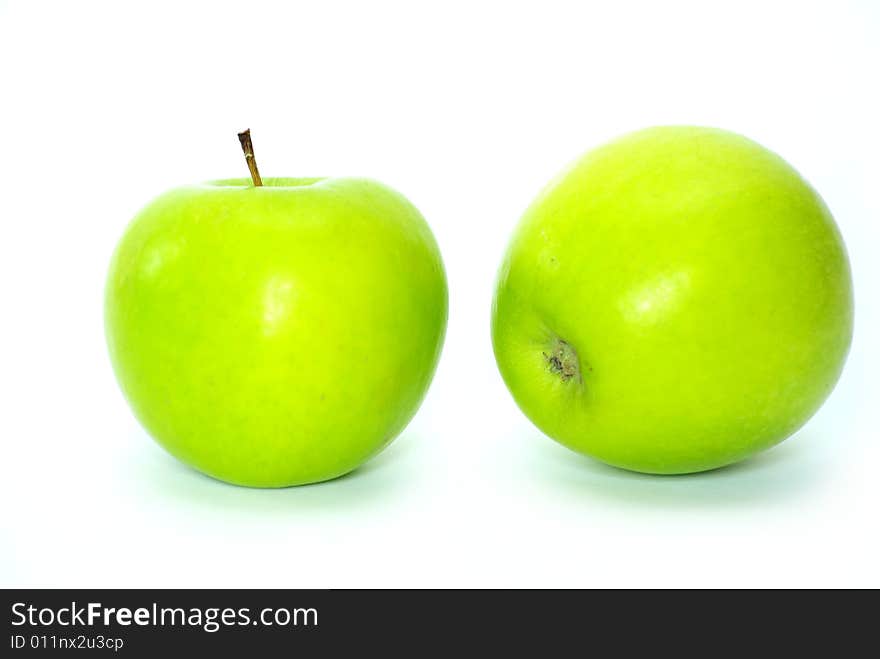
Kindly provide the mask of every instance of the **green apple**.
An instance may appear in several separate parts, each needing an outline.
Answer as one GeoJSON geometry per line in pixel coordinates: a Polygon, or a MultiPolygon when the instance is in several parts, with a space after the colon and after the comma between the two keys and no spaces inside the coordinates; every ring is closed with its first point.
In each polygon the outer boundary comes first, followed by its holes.
{"type": "Polygon", "coordinates": [[[783,440],[804,424],[829,395],[841,372],[851,342],[853,315],[851,274],[844,245],[830,212],[812,187],[780,157],[744,137],[717,129],[697,127],[657,127],[629,134],[583,156],[553,181],[529,207],[515,232],[500,270],[492,313],[492,337],[498,367],[517,404],[544,433],[572,449],[624,469],[663,474],[697,472],[733,463],[783,440]]]}
{"type": "Polygon", "coordinates": [[[110,357],[122,389],[139,421],[162,446],[182,461],[218,479],[246,486],[279,487],[328,480],[353,470],[392,441],[414,415],[432,379],[444,338],[447,315],[447,285],[440,254],[430,229],[416,208],[400,194],[374,181],[351,178],[273,178],[255,186],[246,180],[228,180],[177,188],[155,199],[132,221],[113,256],[106,289],[105,320],[110,357]]]}

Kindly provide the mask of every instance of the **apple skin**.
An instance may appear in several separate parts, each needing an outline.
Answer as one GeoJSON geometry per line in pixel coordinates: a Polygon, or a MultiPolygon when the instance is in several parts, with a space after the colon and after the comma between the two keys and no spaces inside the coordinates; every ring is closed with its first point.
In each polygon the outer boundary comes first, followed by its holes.
{"type": "Polygon", "coordinates": [[[264,179],[264,187],[254,187],[244,179],[181,187],[156,198],[131,222],[112,258],[105,295],[105,327],[110,356],[118,381],[137,418],[157,442],[182,461],[217,479],[245,486],[280,487],[333,479],[354,469],[391,442],[414,415],[430,384],[442,347],[447,317],[447,281],[437,244],[424,218],[402,195],[374,181],[340,177],[336,179],[264,179]]]}
{"type": "Polygon", "coordinates": [[[634,132],[584,155],[552,182],[527,209],[514,235],[500,269],[492,312],[492,339],[498,367],[517,404],[539,429],[565,446],[620,468],[659,474],[695,473],[733,463],[782,441],[805,423],[829,395],[841,372],[850,345],[853,327],[852,283],[846,250],[831,214],[817,193],[782,158],[742,136],[714,128],[669,126],[634,132]]]}

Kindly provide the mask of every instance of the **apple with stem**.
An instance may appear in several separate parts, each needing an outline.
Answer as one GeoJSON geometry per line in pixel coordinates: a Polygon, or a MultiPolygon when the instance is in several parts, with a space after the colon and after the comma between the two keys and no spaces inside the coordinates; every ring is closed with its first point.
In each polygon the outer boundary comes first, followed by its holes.
{"type": "Polygon", "coordinates": [[[158,443],[182,461],[217,479],[246,486],[279,487],[328,480],[352,471],[392,441],[409,422],[426,393],[440,355],[447,319],[447,284],[440,253],[431,230],[416,208],[404,196],[375,181],[353,178],[260,178],[248,130],[239,136],[252,177],[180,187],[157,197],[132,220],[113,255],[106,286],[105,321],[110,358],[121,387],[137,418],[158,443]]]}
{"type": "Polygon", "coordinates": [[[564,445],[612,465],[643,472],[670,474],[702,471],[733,463],[782,441],[805,423],[824,401],[838,380],[850,345],[853,326],[853,299],[849,263],[838,228],[822,199],[798,173],[780,157],[744,137],[718,129],[680,126],[637,131],[586,154],[555,179],[529,207],[515,232],[500,269],[492,312],[492,338],[498,367],[517,404],[540,430],[564,445]]]}

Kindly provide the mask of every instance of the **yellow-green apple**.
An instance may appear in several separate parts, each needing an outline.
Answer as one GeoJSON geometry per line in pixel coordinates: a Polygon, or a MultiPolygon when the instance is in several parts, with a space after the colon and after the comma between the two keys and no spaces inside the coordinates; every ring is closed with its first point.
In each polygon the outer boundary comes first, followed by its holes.
{"type": "Polygon", "coordinates": [[[349,472],[385,447],[407,425],[426,393],[441,351],[447,316],[447,285],[438,246],[422,215],[404,197],[378,182],[352,178],[258,178],[227,180],[178,188],[156,198],[130,223],[112,259],[106,290],[105,323],[111,361],[123,391],[138,419],[159,443],[180,460],[216,478],[236,484],[265,487],[297,485],[330,479],[349,472]]]}
{"type": "Polygon", "coordinates": [[[498,367],[517,404],[546,435],[577,451],[630,470],[665,474],[702,471],[733,463],[781,441],[803,425],[829,395],[841,372],[850,345],[853,323],[853,305],[850,269],[842,238],[826,205],[809,184],[783,159],[747,138],[717,129],[697,127],[658,127],[632,133],[586,154],[550,183],[527,210],[515,232],[501,266],[492,311],[492,337],[498,367]]]}

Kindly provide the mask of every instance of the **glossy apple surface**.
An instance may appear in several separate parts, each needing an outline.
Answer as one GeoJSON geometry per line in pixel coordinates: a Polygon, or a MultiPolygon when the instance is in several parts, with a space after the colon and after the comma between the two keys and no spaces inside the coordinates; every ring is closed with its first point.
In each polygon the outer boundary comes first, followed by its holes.
{"type": "Polygon", "coordinates": [[[844,245],[831,214],[817,193],[780,157],[744,137],[717,129],[694,127],[661,127],[635,132],[588,153],[555,179],[529,207],[516,230],[500,270],[492,314],[492,337],[499,370],[518,405],[544,433],[572,449],[625,469],[666,474],[702,471],[732,463],[778,443],[804,424],[829,395],[841,372],[852,337],[853,305],[850,271],[844,245]]]}
{"type": "Polygon", "coordinates": [[[349,472],[386,446],[412,418],[429,386],[442,347],[447,315],[447,287],[441,257],[431,231],[419,212],[403,196],[376,182],[358,179],[267,179],[262,188],[242,179],[178,188],[155,199],[131,222],[112,259],[106,290],[105,323],[110,356],[120,385],[138,419],[157,441],[180,460],[218,479],[241,485],[275,487],[323,481],[349,472]]]}

